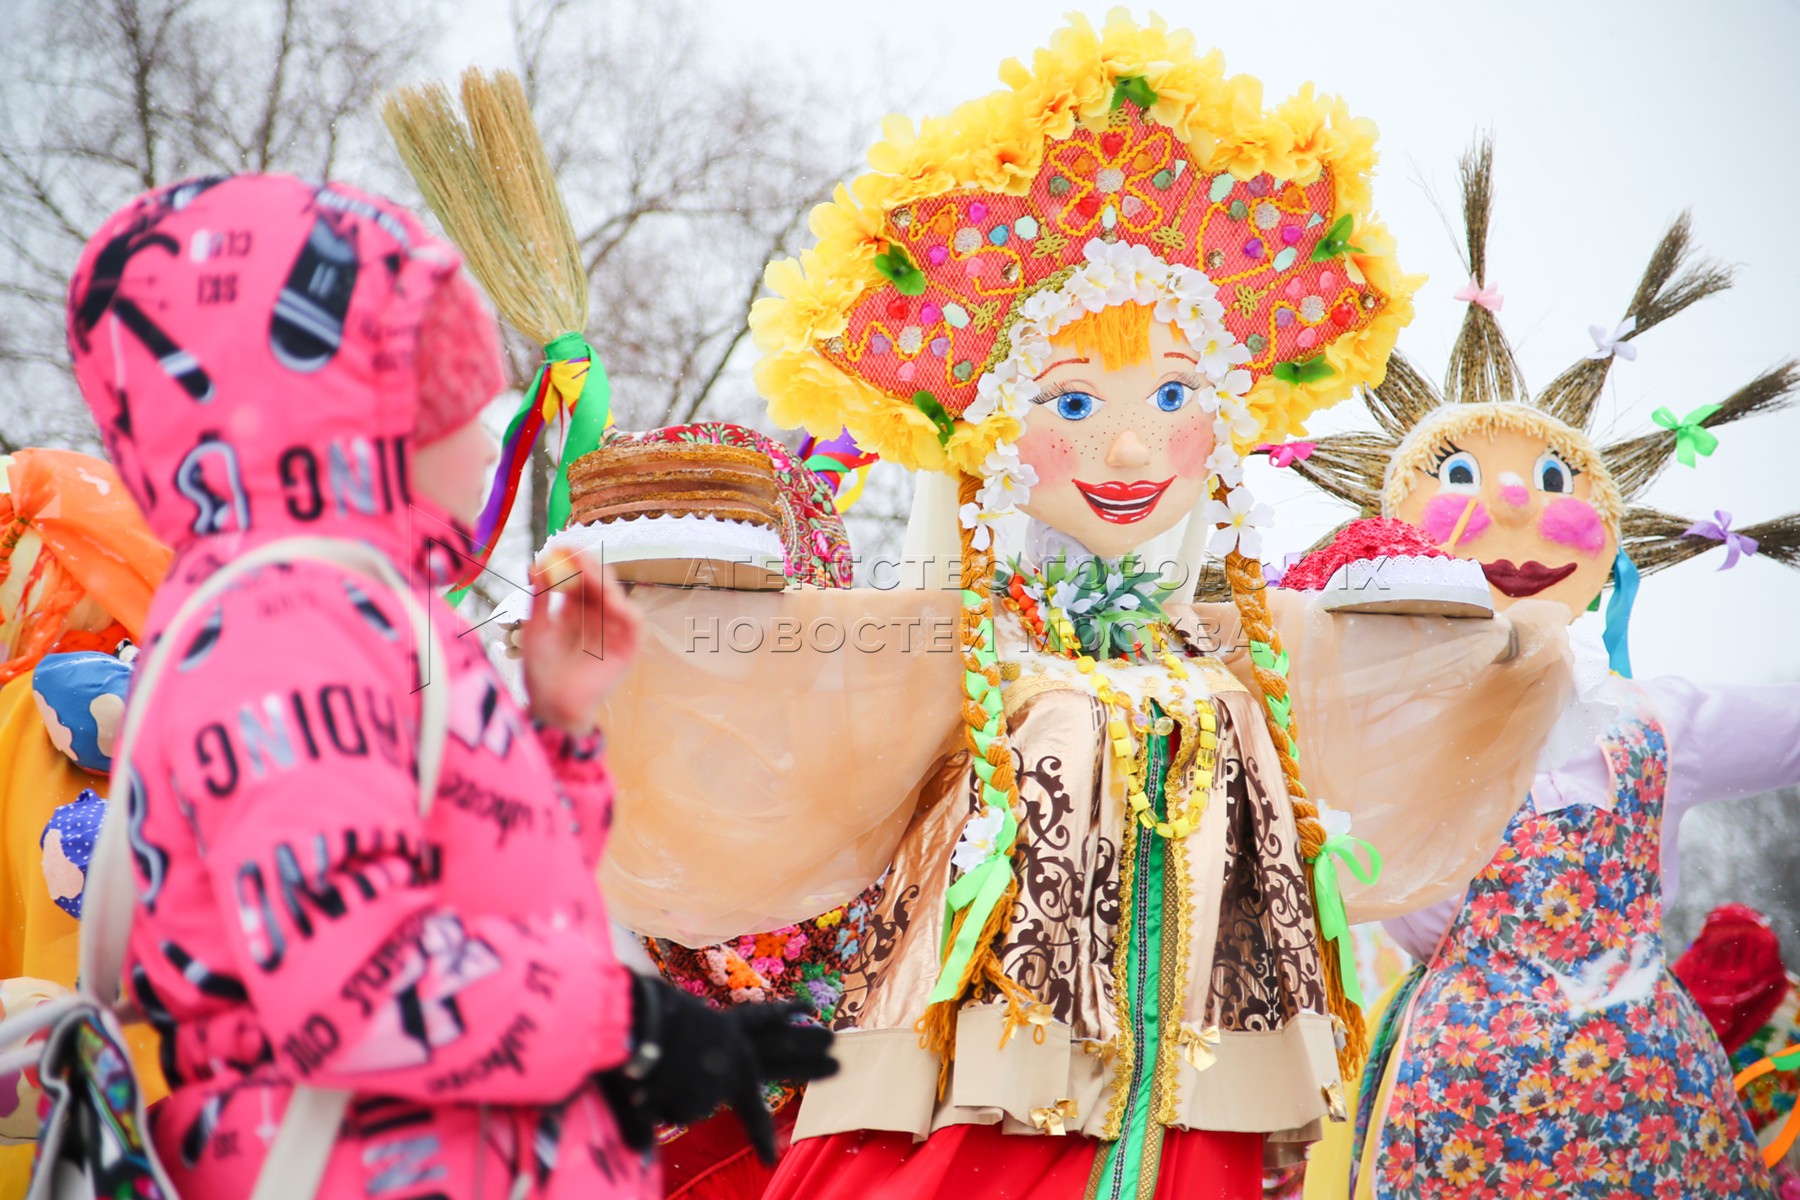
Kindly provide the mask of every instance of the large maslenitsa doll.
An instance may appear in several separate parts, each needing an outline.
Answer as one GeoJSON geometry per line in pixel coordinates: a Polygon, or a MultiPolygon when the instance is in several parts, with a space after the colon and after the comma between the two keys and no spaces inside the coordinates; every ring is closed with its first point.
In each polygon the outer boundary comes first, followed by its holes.
{"type": "Polygon", "coordinates": [[[1321,625],[1310,664],[1289,663],[1259,577],[1259,509],[1243,486],[1241,456],[1363,385],[1378,383],[1413,290],[1370,211],[1373,129],[1309,88],[1275,108],[1188,37],[1114,14],[1100,31],[1076,20],[1030,63],[1005,67],[1006,88],[919,126],[894,118],[863,175],[812,214],[815,246],[769,269],[772,296],[755,309],[760,384],[776,422],[838,433],[920,474],[909,568],[942,555],[955,563],[947,588],[873,572],[873,587],[763,593],[639,586],[648,644],[605,716],[622,800],[604,884],[628,924],[693,946],[823,912],[888,873],[836,1013],[842,1074],[807,1093],[773,1196],[818,1196],[1259,1194],[1264,1158],[1292,1161],[1341,1108],[1340,1072],[1359,1063],[1364,1032],[1339,978],[1343,878],[1375,864],[1306,797],[1305,772],[1335,762],[1341,807],[1370,843],[1434,847],[1427,869],[1395,854],[1380,885],[1351,893],[1370,916],[1441,896],[1415,883],[1470,872],[1491,851],[1566,685],[1560,617],[1528,606],[1493,620],[1324,615],[1291,605],[1288,618],[1321,625]],[[1157,537],[1180,543],[1179,565],[1222,556],[1250,647],[1243,679],[1206,653],[1209,615],[1169,602],[1144,549],[1157,537]],[[1032,519],[1024,553],[996,572],[995,529],[1016,508],[1032,519]],[[1331,718],[1302,741],[1296,712],[1316,695],[1331,718]]]}

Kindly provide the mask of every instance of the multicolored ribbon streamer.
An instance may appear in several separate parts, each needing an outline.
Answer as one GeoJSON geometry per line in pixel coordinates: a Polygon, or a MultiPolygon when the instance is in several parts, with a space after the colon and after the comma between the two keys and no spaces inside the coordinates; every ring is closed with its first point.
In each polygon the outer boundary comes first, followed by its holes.
{"type": "Polygon", "coordinates": [[[1708,404],[1696,408],[1679,420],[1667,406],[1657,408],[1652,414],[1653,421],[1658,425],[1673,432],[1676,439],[1676,456],[1682,464],[1691,468],[1696,466],[1696,456],[1710,456],[1717,447],[1719,439],[1700,423],[1721,410],[1720,404],[1708,404]]]}
{"type": "Polygon", "coordinates": [[[837,436],[825,442],[808,435],[799,446],[799,457],[804,465],[827,481],[833,488],[836,510],[840,515],[848,511],[860,498],[872,465],[880,459],[878,455],[863,450],[847,430],[841,430],[837,436]]]}
{"type": "Polygon", "coordinates": [[[1746,557],[1755,555],[1759,547],[1758,539],[1730,530],[1731,513],[1721,510],[1715,510],[1715,521],[1697,521],[1684,530],[1684,536],[1695,537],[1704,537],[1723,542],[1727,552],[1726,560],[1719,570],[1726,570],[1736,566],[1741,556],[1746,557]]]}
{"type": "Polygon", "coordinates": [[[553,534],[566,526],[570,510],[568,466],[596,448],[605,429],[613,425],[608,377],[593,348],[580,333],[566,333],[545,345],[545,357],[528,385],[503,438],[499,467],[475,531],[476,557],[461,581],[465,587],[485,566],[511,511],[530,455],[545,426],[560,419],[564,424],[564,439],[556,475],[547,504],[548,528],[553,534]]]}
{"type": "Polygon", "coordinates": [[[1318,856],[1312,858],[1314,891],[1321,935],[1328,941],[1337,941],[1339,974],[1346,997],[1360,1007],[1363,1003],[1363,995],[1357,973],[1337,864],[1342,861],[1345,868],[1358,882],[1368,885],[1379,879],[1383,868],[1382,856],[1370,842],[1345,833],[1327,836],[1318,856]]]}

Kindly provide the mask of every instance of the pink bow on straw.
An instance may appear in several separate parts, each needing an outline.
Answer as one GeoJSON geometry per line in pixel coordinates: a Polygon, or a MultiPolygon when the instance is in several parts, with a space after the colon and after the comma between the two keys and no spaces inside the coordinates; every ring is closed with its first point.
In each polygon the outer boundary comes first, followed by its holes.
{"type": "Polygon", "coordinates": [[[1459,301],[1478,305],[1491,313],[1498,314],[1503,306],[1504,298],[1496,285],[1481,286],[1476,278],[1472,277],[1467,285],[1455,293],[1453,298],[1459,301]]]}
{"type": "Polygon", "coordinates": [[[1294,441],[1279,444],[1265,443],[1257,449],[1268,454],[1272,465],[1277,468],[1286,468],[1296,461],[1304,461],[1309,459],[1315,448],[1315,443],[1308,441],[1294,441]]]}
{"type": "Polygon", "coordinates": [[[1753,556],[1758,550],[1758,540],[1730,530],[1731,514],[1715,509],[1715,521],[1700,521],[1693,524],[1684,531],[1684,536],[1708,538],[1721,541],[1726,545],[1727,559],[1719,570],[1730,569],[1738,563],[1740,556],[1753,556]]]}

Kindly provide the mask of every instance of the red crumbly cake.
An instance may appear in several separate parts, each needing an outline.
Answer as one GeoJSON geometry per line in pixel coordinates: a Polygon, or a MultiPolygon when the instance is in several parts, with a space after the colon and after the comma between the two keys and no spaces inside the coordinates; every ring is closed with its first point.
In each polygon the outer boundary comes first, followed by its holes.
{"type": "Polygon", "coordinates": [[[1371,518],[1349,523],[1329,545],[1312,552],[1288,569],[1280,581],[1281,588],[1321,593],[1325,608],[1336,611],[1479,617],[1493,615],[1492,597],[1479,562],[1449,555],[1416,527],[1397,519],[1371,518]]]}
{"type": "Polygon", "coordinates": [[[572,524],[604,523],[639,518],[694,516],[780,528],[781,516],[778,487],[772,463],[766,455],[749,447],[699,443],[619,441],[601,447],[577,460],[568,471],[572,524]]]}

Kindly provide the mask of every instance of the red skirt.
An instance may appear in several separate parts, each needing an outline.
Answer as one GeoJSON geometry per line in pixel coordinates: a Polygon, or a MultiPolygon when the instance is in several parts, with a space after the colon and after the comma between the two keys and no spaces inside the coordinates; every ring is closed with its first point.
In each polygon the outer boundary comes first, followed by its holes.
{"type": "MultiPolygon", "coordinates": [[[[714,1116],[692,1126],[659,1149],[665,1200],[760,1200],[775,1171],[762,1163],[750,1146],[737,1116],[729,1110],[722,1110],[714,1116]]],[[[778,1154],[786,1154],[799,1104],[797,1097],[773,1115],[778,1154]]]]}
{"type": "MultiPolygon", "coordinates": [[[[955,1125],[940,1130],[920,1144],[904,1133],[862,1131],[796,1141],[782,1160],[763,1200],[1079,1200],[1085,1194],[1096,1158],[1109,1144],[1088,1137],[1005,1135],[992,1125],[955,1125]]],[[[1164,1136],[1154,1200],[1259,1200],[1262,1193],[1262,1138],[1261,1134],[1168,1129],[1164,1136]]]]}

